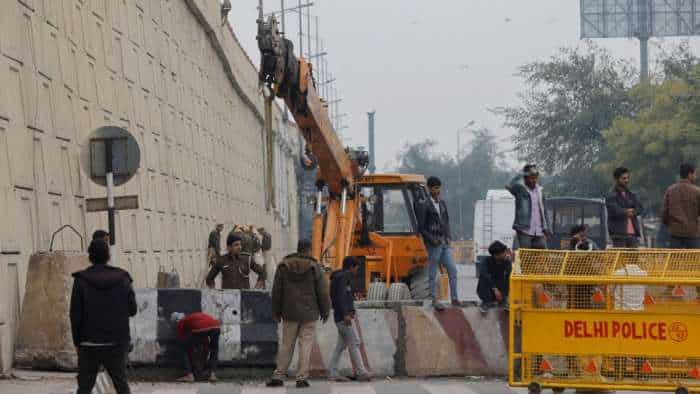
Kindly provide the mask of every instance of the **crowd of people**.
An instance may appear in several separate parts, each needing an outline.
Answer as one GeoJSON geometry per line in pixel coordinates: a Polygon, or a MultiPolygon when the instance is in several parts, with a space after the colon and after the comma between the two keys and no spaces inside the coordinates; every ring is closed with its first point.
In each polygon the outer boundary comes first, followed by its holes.
{"type": "MultiPolygon", "coordinates": [[[[359,271],[359,261],[351,255],[345,258],[341,269],[331,274],[329,285],[323,267],[311,257],[311,241],[299,240],[297,252],[286,257],[278,264],[272,287],[272,316],[282,327],[276,368],[267,387],[283,386],[297,343],[299,356],[295,386],[302,388],[309,387],[308,377],[310,357],[317,321],[327,322],[332,307],[334,323],[337,329],[337,344],[330,359],[329,378],[338,381],[350,380],[338,374],[338,364],[343,351],[348,350],[355,372],[353,379],[366,382],[372,378],[361,357],[359,336],[354,325],[355,315],[353,282],[359,271]]],[[[109,233],[99,230],[94,233],[88,252],[91,266],[74,274],[70,313],[73,341],[78,354],[78,394],[87,394],[92,391],[101,365],[107,370],[118,394],[130,393],[126,377],[126,368],[130,342],[129,318],[138,313],[132,282],[129,272],[107,264],[110,260],[109,233]]],[[[250,271],[257,273],[256,288],[265,288],[266,270],[253,258],[257,250],[270,250],[271,238],[263,229],[252,226],[236,226],[226,238],[227,254],[221,254],[220,243],[223,225],[219,224],[209,237],[207,286],[213,289],[216,277],[221,275],[222,289],[250,289],[250,271]]],[[[437,298],[437,273],[441,265],[448,274],[452,305],[459,305],[457,289],[457,270],[450,245],[451,239],[449,215],[445,201],[440,198],[441,180],[431,176],[427,181],[429,199],[418,203],[416,211],[419,229],[428,253],[428,275],[433,308],[438,312],[446,309],[437,298]]],[[[198,370],[206,370],[206,379],[217,381],[218,352],[221,322],[206,313],[198,312],[187,315],[175,313],[171,316],[181,348],[185,374],[179,381],[193,382],[198,370]]],[[[536,165],[529,165],[506,187],[515,198],[514,226],[518,248],[545,249],[551,233],[548,222],[545,196],[536,165]]],[[[671,248],[700,248],[700,228],[697,221],[700,210],[700,188],[694,185],[696,178],[695,167],[684,163],[679,170],[680,180],[666,190],[660,215],[662,222],[669,231],[671,248]]],[[[637,195],[630,190],[630,171],[622,167],[614,170],[615,189],[605,198],[610,239],[616,248],[639,248],[642,231],[640,218],[644,210],[637,195]]],[[[477,290],[484,311],[491,307],[508,307],[509,285],[513,254],[508,245],[496,240],[488,249],[490,257],[481,265],[477,290]]],[[[594,250],[599,247],[587,237],[585,225],[571,227],[569,249],[574,250],[594,250]]]]}
{"type": "MultiPolygon", "coordinates": [[[[675,249],[700,249],[700,188],[694,184],[696,180],[696,170],[693,164],[681,164],[679,170],[679,180],[666,190],[660,214],[661,222],[669,235],[669,247],[675,249]]],[[[518,176],[514,178],[507,188],[515,198],[515,218],[513,228],[516,232],[517,243],[519,248],[540,249],[547,248],[547,238],[552,235],[548,225],[546,202],[542,187],[539,183],[539,173],[535,165],[528,164],[518,176]]],[[[614,248],[639,248],[642,236],[642,228],[641,217],[646,213],[637,194],[630,190],[631,178],[631,171],[624,167],[618,167],[612,173],[615,184],[614,189],[605,199],[608,222],[608,231],[614,248]]],[[[482,301],[481,308],[485,310],[492,306],[507,306],[509,280],[512,254],[506,245],[497,240],[489,248],[490,256],[482,266],[479,274],[478,295],[482,301]]],[[[582,224],[573,225],[570,231],[569,249],[589,251],[600,249],[587,235],[587,227],[582,224]]],[[[627,267],[640,275],[640,267],[627,267]]]]}

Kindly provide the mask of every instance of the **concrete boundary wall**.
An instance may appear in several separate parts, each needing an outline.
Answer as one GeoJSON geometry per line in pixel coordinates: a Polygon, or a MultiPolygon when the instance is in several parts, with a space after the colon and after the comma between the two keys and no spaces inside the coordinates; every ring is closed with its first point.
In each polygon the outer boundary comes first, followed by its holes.
{"type": "MultiPolygon", "coordinates": [[[[494,309],[483,315],[476,307],[450,308],[443,312],[436,312],[431,308],[416,303],[387,305],[384,309],[359,303],[355,325],[362,342],[362,356],[371,371],[380,376],[505,376],[507,371],[508,318],[506,312],[494,309]]],[[[278,326],[271,318],[269,293],[260,291],[181,290],[160,290],[144,289],[137,292],[139,313],[132,321],[133,352],[130,357],[132,364],[146,366],[179,366],[173,323],[168,319],[173,312],[188,313],[202,311],[212,314],[223,321],[220,349],[221,365],[231,367],[274,367],[277,349],[278,326]]],[[[337,340],[336,325],[331,321],[324,325],[319,322],[311,359],[311,373],[316,376],[325,376],[337,340]]],[[[353,368],[346,352],[341,360],[340,372],[350,374],[353,368]]],[[[290,373],[295,371],[296,355],[290,373]]]]}
{"type": "MultiPolygon", "coordinates": [[[[155,287],[158,268],[177,269],[184,287],[194,287],[198,273],[205,268],[207,237],[217,221],[225,223],[226,234],[237,223],[264,225],[273,237],[273,254],[283,256],[296,246],[298,208],[295,167],[298,162],[299,137],[294,124],[284,122],[280,107],[273,106],[274,161],[270,165],[263,125],[263,98],[259,91],[257,71],[228,24],[221,21],[219,0],[3,0],[0,16],[0,215],[3,224],[0,228],[0,373],[11,369],[30,255],[48,250],[53,231],[69,223],[87,240],[95,229],[107,227],[105,213],[86,213],[85,198],[105,197],[104,189],[91,183],[79,166],[79,153],[91,131],[106,124],[128,128],[141,146],[142,166],[131,181],[117,188],[116,195],[139,195],[139,210],[117,211],[115,234],[118,242],[113,263],[130,271],[137,287],[155,287]],[[276,209],[266,209],[265,173],[269,164],[274,170],[276,209]]],[[[80,251],[80,238],[67,231],[57,235],[53,250],[80,251]]]]}

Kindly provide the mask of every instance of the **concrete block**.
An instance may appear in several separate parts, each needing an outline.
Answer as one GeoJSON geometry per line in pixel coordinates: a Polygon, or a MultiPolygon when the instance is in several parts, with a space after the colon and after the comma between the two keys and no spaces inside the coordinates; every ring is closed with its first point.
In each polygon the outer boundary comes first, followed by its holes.
{"type": "MultiPolygon", "coordinates": [[[[363,360],[369,371],[379,376],[393,376],[395,372],[395,358],[398,347],[398,313],[390,309],[358,309],[356,318],[354,322],[354,326],[360,336],[361,344],[360,348],[363,360]]],[[[316,330],[316,340],[312,349],[311,360],[311,373],[316,376],[325,376],[338,339],[337,330],[331,311],[331,317],[326,324],[317,323],[316,330]]],[[[339,369],[340,374],[352,375],[353,368],[347,349],[341,358],[339,369]]],[[[292,370],[295,374],[298,360],[298,352],[294,356],[292,370]]]]}
{"type": "Polygon", "coordinates": [[[72,341],[69,316],[70,297],[73,280],[70,273],[86,268],[89,264],[86,254],[67,254],[60,251],[50,254],[34,254],[30,259],[27,274],[27,286],[23,304],[19,329],[22,335],[18,335],[15,356],[16,365],[27,367],[72,370],[77,366],[77,357],[72,341]]]}
{"type": "Polygon", "coordinates": [[[496,315],[491,315],[489,322],[480,322],[470,309],[449,308],[443,312],[434,312],[433,308],[413,307],[402,307],[402,314],[405,321],[406,333],[406,344],[405,365],[408,376],[493,375],[503,371],[503,366],[498,364],[507,351],[502,342],[492,342],[476,339],[483,335],[491,336],[495,332],[500,334],[500,323],[496,315]],[[487,357],[486,352],[492,353],[487,357]]]}
{"type": "Polygon", "coordinates": [[[129,358],[132,363],[141,364],[154,364],[161,348],[158,339],[158,324],[159,320],[158,299],[158,290],[154,289],[135,289],[138,309],[137,315],[130,320],[130,324],[133,347],[133,351],[129,354],[129,358]]]}

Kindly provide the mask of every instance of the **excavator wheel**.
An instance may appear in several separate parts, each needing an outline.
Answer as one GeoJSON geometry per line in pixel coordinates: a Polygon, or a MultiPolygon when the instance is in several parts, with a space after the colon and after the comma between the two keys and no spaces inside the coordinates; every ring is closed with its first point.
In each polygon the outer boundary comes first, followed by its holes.
{"type": "Polygon", "coordinates": [[[431,297],[429,282],[428,271],[427,266],[415,271],[411,277],[410,284],[410,294],[412,300],[421,300],[430,299],[431,297]]]}
{"type": "Polygon", "coordinates": [[[386,284],[382,282],[375,282],[371,283],[367,293],[367,301],[382,301],[380,302],[386,301],[387,297],[387,293],[386,284]]]}
{"type": "Polygon", "coordinates": [[[392,283],[389,290],[388,297],[388,301],[398,301],[411,300],[411,293],[408,287],[405,283],[392,283]]]}

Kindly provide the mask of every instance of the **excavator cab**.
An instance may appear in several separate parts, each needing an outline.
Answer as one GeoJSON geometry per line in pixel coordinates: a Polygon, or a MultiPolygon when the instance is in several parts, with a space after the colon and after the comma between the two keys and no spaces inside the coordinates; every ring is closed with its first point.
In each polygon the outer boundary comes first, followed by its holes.
{"type": "Polygon", "coordinates": [[[362,260],[363,284],[360,292],[365,293],[369,299],[406,299],[426,296],[427,286],[423,282],[419,287],[417,281],[425,282],[424,278],[416,279],[416,274],[422,276],[427,260],[427,252],[419,232],[417,213],[421,204],[429,198],[422,176],[402,174],[365,175],[357,184],[362,218],[359,222],[351,254],[362,260]],[[378,289],[382,286],[386,288],[387,294],[378,289]]]}

